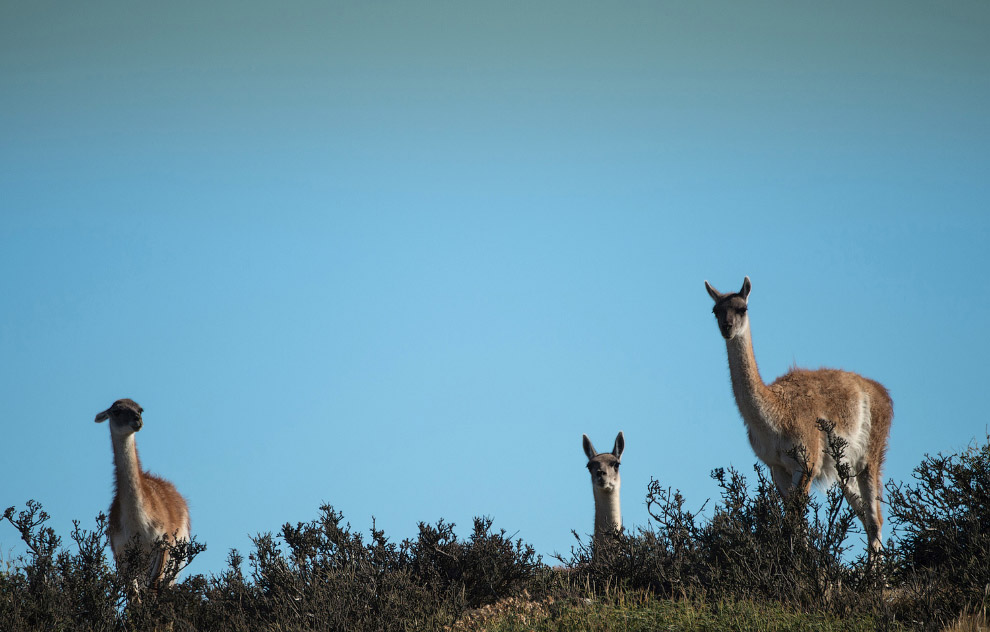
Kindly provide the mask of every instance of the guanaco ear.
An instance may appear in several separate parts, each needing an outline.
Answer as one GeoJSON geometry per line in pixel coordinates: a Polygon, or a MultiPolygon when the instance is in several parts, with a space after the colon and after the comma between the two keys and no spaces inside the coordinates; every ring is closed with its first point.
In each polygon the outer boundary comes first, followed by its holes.
{"type": "Polygon", "coordinates": [[[748,296],[751,290],[751,282],[748,276],[746,276],[743,283],[742,287],[739,292],[739,294],[743,299],[748,301],[748,296]]]}
{"type": "Polygon", "coordinates": [[[101,412],[97,414],[95,418],[95,422],[98,423],[106,421],[109,417],[110,413],[110,409],[101,412]]]}
{"type": "Polygon", "coordinates": [[[615,442],[612,452],[613,456],[617,459],[621,461],[621,455],[624,449],[624,436],[622,431],[620,431],[617,436],[615,442]]]}
{"type": "Polygon", "coordinates": [[[597,454],[593,446],[591,441],[585,433],[583,436],[583,445],[584,451],[587,456],[589,460],[593,459],[597,454]]]}
{"type": "Polygon", "coordinates": [[[707,279],[705,282],[706,289],[708,293],[715,302],[718,302],[724,296],[708,283],[707,279]]]}

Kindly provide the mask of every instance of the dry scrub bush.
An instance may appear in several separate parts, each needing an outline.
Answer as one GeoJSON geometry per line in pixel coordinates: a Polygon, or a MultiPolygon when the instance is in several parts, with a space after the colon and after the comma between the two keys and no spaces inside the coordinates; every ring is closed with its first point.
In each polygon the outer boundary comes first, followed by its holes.
{"type": "MultiPolygon", "coordinates": [[[[432,630],[452,623],[464,610],[521,593],[545,568],[531,547],[493,530],[490,518],[476,518],[472,535],[466,540],[458,540],[450,523],[420,524],[419,537],[396,544],[373,526],[368,541],[342,523],[342,515],[329,506],[322,507],[319,519],[310,522],[284,525],[278,537],[265,533],[253,538],[254,549],[248,557],[249,575],[242,571],[244,559],[235,549],[229,553],[227,568],[217,576],[190,575],[176,585],[132,590],[142,574],[115,571],[107,558],[106,517],[100,514],[95,531],[73,530],[77,552],[61,550],[61,541],[46,524],[48,516],[37,502],[29,501],[27,509],[16,515],[12,506],[2,516],[18,530],[28,550],[13,570],[0,574],[0,630],[209,630],[237,632],[251,630],[432,630]]],[[[205,547],[193,541],[168,547],[176,563],[169,567],[165,582],[205,547]]],[[[148,569],[149,554],[134,546],[119,566],[123,569],[148,569]]]]}
{"type": "Polygon", "coordinates": [[[949,625],[956,621],[960,612],[985,613],[990,605],[990,435],[985,444],[971,446],[959,454],[927,456],[913,471],[913,483],[888,483],[887,490],[890,516],[896,521],[902,534],[896,542],[892,557],[897,563],[893,580],[905,597],[899,600],[905,610],[904,616],[914,621],[949,625]]]}
{"type": "MultiPolygon", "coordinates": [[[[709,520],[702,519],[703,506],[694,512],[686,510],[683,495],[651,479],[645,501],[653,522],[635,532],[618,534],[599,543],[597,552],[579,538],[568,559],[556,557],[597,587],[620,584],[635,589],[646,589],[667,597],[692,596],[712,600],[744,600],[780,602],[793,607],[842,615],[855,611],[889,616],[880,591],[886,562],[870,563],[865,553],[848,562],[850,534],[858,532],[855,513],[848,507],[838,486],[828,489],[823,503],[796,492],[785,501],[767,475],[764,467],[757,465],[755,490],[749,490],[745,476],[733,469],[717,469],[711,474],[722,492],[709,520]]],[[[825,424],[821,427],[828,434],[830,455],[837,460],[839,477],[848,479],[850,472],[841,459],[845,445],[825,424]]]]}
{"type": "MultiPolygon", "coordinates": [[[[126,569],[148,569],[148,554],[134,547],[116,570],[107,556],[107,518],[101,514],[90,532],[75,523],[68,550],[47,523],[48,517],[37,502],[29,501],[23,511],[7,508],[1,519],[14,527],[26,545],[26,553],[0,573],[0,630],[146,630],[239,632],[261,630],[434,630],[449,626],[465,613],[511,598],[542,602],[551,618],[566,617],[570,605],[592,594],[649,594],[721,604],[740,601],[838,616],[869,616],[880,629],[902,625],[933,630],[960,620],[960,613],[982,613],[990,602],[990,436],[986,444],[954,455],[926,457],[909,484],[888,483],[889,516],[896,529],[880,560],[869,561],[857,520],[835,486],[819,502],[795,493],[784,502],[762,467],[757,467],[753,486],[735,469],[716,469],[712,475],[721,492],[710,512],[688,510],[682,494],[651,480],[645,501],[653,521],[644,528],[603,538],[592,552],[592,539],[578,539],[562,569],[548,569],[530,546],[493,528],[491,519],[477,518],[469,538],[459,539],[450,523],[420,524],[417,538],[394,543],[373,525],[367,537],[352,530],[331,506],[323,506],[316,521],[284,525],[278,534],[258,534],[246,559],[232,549],[225,570],[209,577],[187,574],[176,586],[145,587],[135,596],[130,589],[143,575],[126,569]]],[[[205,547],[195,541],[170,547],[168,579],[205,547]]],[[[842,442],[832,439],[829,448],[841,463],[842,442]]],[[[839,477],[850,473],[840,465],[839,477]]]]}

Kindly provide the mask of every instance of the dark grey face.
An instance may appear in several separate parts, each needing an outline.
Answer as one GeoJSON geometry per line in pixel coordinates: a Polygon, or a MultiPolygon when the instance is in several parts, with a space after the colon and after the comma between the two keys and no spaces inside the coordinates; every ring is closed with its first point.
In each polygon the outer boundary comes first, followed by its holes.
{"type": "Polygon", "coordinates": [[[142,414],[143,410],[137,403],[130,399],[119,399],[110,408],[99,413],[94,420],[98,423],[109,419],[111,424],[111,429],[115,431],[126,430],[133,432],[140,430],[143,424],[142,414]]]}
{"type": "Polygon", "coordinates": [[[614,488],[619,477],[619,471],[620,463],[619,459],[609,453],[602,453],[589,460],[587,466],[592,478],[593,484],[602,488],[614,488]]]}
{"type": "Polygon", "coordinates": [[[739,334],[744,328],[746,323],[748,306],[746,301],[738,294],[730,294],[716,304],[712,310],[717,320],[720,332],[725,339],[730,339],[739,334]]]}
{"type": "Polygon", "coordinates": [[[592,478],[593,486],[609,491],[616,490],[620,484],[619,468],[621,456],[624,449],[624,433],[618,432],[612,453],[597,453],[587,435],[583,435],[583,445],[584,451],[589,460],[587,466],[592,478]]]}
{"type": "Polygon", "coordinates": [[[748,277],[745,277],[742,287],[738,293],[723,294],[719,292],[706,281],[706,289],[715,304],[712,310],[717,320],[720,332],[725,339],[731,339],[744,332],[748,324],[748,297],[751,290],[751,283],[748,277]]]}

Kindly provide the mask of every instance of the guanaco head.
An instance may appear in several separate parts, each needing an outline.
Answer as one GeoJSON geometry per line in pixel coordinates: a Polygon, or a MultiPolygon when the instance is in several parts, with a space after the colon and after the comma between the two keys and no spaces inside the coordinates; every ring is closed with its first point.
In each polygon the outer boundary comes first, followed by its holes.
{"type": "Polygon", "coordinates": [[[133,400],[127,398],[118,400],[108,409],[96,415],[95,422],[99,423],[110,419],[111,433],[118,434],[130,434],[141,429],[143,424],[142,415],[143,409],[133,400]]]}
{"type": "Polygon", "coordinates": [[[624,437],[621,431],[617,434],[612,453],[597,453],[587,435],[583,435],[583,445],[585,453],[589,460],[587,466],[591,475],[593,487],[608,491],[617,491],[620,486],[620,476],[619,472],[620,460],[624,447],[624,437]]]}
{"type": "Polygon", "coordinates": [[[751,283],[748,275],[744,280],[742,287],[738,293],[721,294],[705,280],[705,285],[708,292],[715,304],[712,310],[716,317],[721,334],[727,341],[745,332],[748,327],[748,318],[747,314],[748,298],[751,288],[751,283]]]}

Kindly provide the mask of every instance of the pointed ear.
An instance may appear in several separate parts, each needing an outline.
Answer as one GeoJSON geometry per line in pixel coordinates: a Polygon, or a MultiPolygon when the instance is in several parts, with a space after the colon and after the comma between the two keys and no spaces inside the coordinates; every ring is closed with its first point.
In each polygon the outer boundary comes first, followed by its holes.
{"type": "Polygon", "coordinates": [[[624,449],[624,437],[623,432],[620,431],[617,436],[615,442],[612,453],[617,459],[621,460],[621,455],[624,449]]]}
{"type": "Polygon", "coordinates": [[[743,299],[748,301],[748,296],[751,290],[751,282],[748,276],[746,276],[739,294],[743,299]]]}
{"type": "Polygon", "coordinates": [[[109,418],[109,409],[101,412],[97,414],[95,418],[95,422],[98,423],[105,421],[109,418]]]}
{"type": "Polygon", "coordinates": [[[589,460],[593,459],[597,454],[593,446],[591,441],[585,433],[583,436],[583,445],[584,451],[587,456],[589,460]]]}
{"type": "Polygon", "coordinates": [[[717,303],[721,299],[723,295],[710,285],[706,279],[705,286],[707,291],[711,298],[717,303]]]}

